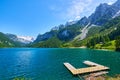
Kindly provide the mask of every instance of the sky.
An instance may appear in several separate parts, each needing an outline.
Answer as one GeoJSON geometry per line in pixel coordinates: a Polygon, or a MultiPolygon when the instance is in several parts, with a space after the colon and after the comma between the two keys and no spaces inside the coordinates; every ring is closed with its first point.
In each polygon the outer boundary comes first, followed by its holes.
{"type": "Polygon", "coordinates": [[[88,16],[95,11],[95,8],[101,3],[106,3],[111,4],[115,2],[117,0],[0,0],[0,32],[6,33],[10,33],[22,36],[31,36],[36,37],[38,34],[42,34],[48,31],[55,26],[57,26],[61,24],[65,24],[68,21],[77,20],[84,16],[88,16]]]}

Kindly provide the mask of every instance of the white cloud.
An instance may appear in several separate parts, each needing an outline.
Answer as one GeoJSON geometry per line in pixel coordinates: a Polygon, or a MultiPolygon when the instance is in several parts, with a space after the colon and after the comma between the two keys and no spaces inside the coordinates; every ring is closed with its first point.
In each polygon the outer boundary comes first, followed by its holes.
{"type": "Polygon", "coordinates": [[[60,3],[58,4],[54,4],[51,8],[51,9],[53,12],[53,13],[55,16],[64,20],[77,20],[84,16],[89,16],[93,11],[94,13],[95,8],[101,3],[108,3],[110,5],[114,3],[116,1],[114,0],[97,0],[99,1],[93,0],[56,0],[60,3]]]}
{"type": "Polygon", "coordinates": [[[71,0],[71,4],[67,9],[65,14],[63,15],[65,15],[69,18],[73,18],[71,19],[75,18],[76,19],[80,18],[81,14],[87,10],[86,8],[88,8],[88,7],[92,2],[92,0],[83,0],[85,1],[81,0],[71,0]]]}
{"type": "Polygon", "coordinates": [[[111,5],[115,2],[113,1],[107,3],[109,4],[107,5],[111,5]]]}
{"type": "Polygon", "coordinates": [[[75,20],[79,20],[81,17],[80,16],[76,16],[75,19],[75,20]]]}
{"type": "Polygon", "coordinates": [[[71,19],[69,20],[67,21],[70,22],[75,21],[71,19]]]}
{"type": "Polygon", "coordinates": [[[50,7],[50,8],[58,18],[59,15],[60,18],[67,19],[73,19],[73,20],[77,19],[77,20],[81,18],[82,15],[80,15],[85,13],[83,12],[86,12],[90,10],[89,8],[88,10],[88,8],[92,2],[94,0],[58,0],[62,2],[60,4],[62,5],[55,5],[55,4],[50,7]]]}

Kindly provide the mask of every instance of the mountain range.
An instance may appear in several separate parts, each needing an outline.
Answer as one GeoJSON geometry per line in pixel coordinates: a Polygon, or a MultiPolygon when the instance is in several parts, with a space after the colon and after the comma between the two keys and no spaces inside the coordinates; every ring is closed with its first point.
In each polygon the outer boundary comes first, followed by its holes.
{"type": "MultiPolygon", "coordinates": [[[[120,36],[119,32],[120,14],[120,0],[117,0],[114,4],[110,5],[106,4],[108,3],[103,3],[99,5],[96,9],[94,13],[93,13],[88,17],[85,16],[80,19],[81,20],[66,22],[66,24],[64,25],[62,24],[58,26],[53,27],[50,31],[43,34],[39,34],[35,40],[33,38],[29,37],[23,37],[17,36],[13,34],[5,34],[6,38],[13,42],[21,44],[19,43],[21,43],[25,45],[27,44],[28,45],[29,43],[29,47],[77,47],[84,46],[91,47],[95,46],[101,43],[103,44],[107,43],[104,41],[107,40],[108,37],[109,39],[109,41],[113,41],[117,38],[116,37],[120,36]],[[94,42],[93,42],[91,41],[95,41],[93,39],[99,40],[94,42]],[[91,43],[91,45],[89,44],[87,43],[91,43]],[[93,45],[92,45],[93,43],[95,44],[93,45]],[[114,38],[113,36],[114,34],[114,38]],[[103,40],[104,38],[105,40],[103,40]]],[[[2,32],[1,34],[3,34],[2,32]]]]}
{"type": "Polygon", "coordinates": [[[0,32],[0,47],[22,47],[27,45],[28,44],[32,43],[34,40],[34,38],[33,37],[25,36],[18,36],[14,34],[8,34],[7,32],[7,34],[0,32]]]}
{"type": "Polygon", "coordinates": [[[85,39],[90,28],[97,26],[95,27],[101,27],[105,25],[106,23],[112,19],[113,19],[119,16],[120,14],[120,0],[119,0],[117,1],[113,4],[112,5],[108,5],[107,3],[100,4],[96,9],[94,13],[93,13],[88,17],[86,17],[86,16],[77,21],[68,22],[64,25],[60,25],[56,27],[53,28],[50,32],[46,32],[46,33],[42,35],[38,35],[37,40],[36,38],[35,43],[38,42],[42,42],[47,40],[53,37],[55,37],[62,41],[70,41],[76,39],[82,40],[85,39]]]}
{"type": "Polygon", "coordinates": [[[12,34],[6,33],[8,34],[5,34],[7,37],[16,42],[23,43],[24,44],[28,44],[34,41],[34,38],[29,36],[19,36],[12,34]]]}

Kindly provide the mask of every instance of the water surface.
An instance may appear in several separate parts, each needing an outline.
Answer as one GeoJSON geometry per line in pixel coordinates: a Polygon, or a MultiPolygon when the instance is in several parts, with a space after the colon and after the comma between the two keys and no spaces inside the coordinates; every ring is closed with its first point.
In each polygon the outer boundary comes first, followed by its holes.
{"type": "Polygon", "coordinates": [[[73,76],[65,67],[63,64],[64,62],[68,62],[70,63],[77,68],[87,67],[83,62],[84,60],[88,60],[110,67],[110,70],[109,75],[113,75],[120,74],[120,53],[111,51],[89,50],[91,49],[58,49],[52,48],[54,49],[36,48],[23,48],[21,49],[17,48],[13,48],[11,49],[8,48],[4,49],[0,49],[0,80],[12,80],[16,78],[17,77],[21,78],[25,78],[33,80],[78,80],[78,77],[73,76]]]}

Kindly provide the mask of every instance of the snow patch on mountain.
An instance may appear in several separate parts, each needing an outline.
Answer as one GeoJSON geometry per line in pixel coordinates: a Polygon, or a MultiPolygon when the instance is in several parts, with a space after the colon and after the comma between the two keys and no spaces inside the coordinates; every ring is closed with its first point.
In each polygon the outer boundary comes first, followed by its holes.
{"type": "Polygon", "coordinates": [[[116,17],[120,16],[120,10],[112,17],[112,18],[116,18],[116,17]]]}
{"type": "Polygon", "coordinates": [[[29,36],[17,36],[18,39],[17,39],[19,42],[26,43],[26,44],[34,41],[34,38],[29,36]]]}
{"type": "Polygon", "coordinates": [[[65,26],[69,26],[77,23],[79,21],[75,20],[76,21],[69,20],[71,21],[66,22],[65,26]]]}

